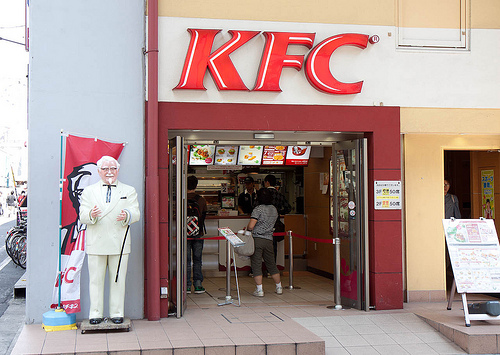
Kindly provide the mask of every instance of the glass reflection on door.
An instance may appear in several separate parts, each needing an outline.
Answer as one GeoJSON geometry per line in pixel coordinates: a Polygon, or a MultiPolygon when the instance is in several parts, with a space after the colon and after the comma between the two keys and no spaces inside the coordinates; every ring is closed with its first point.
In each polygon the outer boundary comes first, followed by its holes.
{"type": "Polygon", "coordinates": [[[181,318],[185,310],[187,302],[186,281],[186,247],[185,218],[186,212],[185,199],[186,169],[184,139],[180,136],[169,140],[169,289],[169,303],[174,309],[169,310],[169,313],[174,312],[177,318],[181,318]]]}
{"type": "Polygon", "coordinates": [[[340,283],[342,306],[361,309],[365,306],[364,280],[366,273],[364,259],[366,246],[364,232],[366,212],[364,195],[366,186],[359,181],[364,181],[364,162],[361,158],[365,155],[361,148],[365,146],[364,140],[335,143],[332,159],[333,185],[332,192],[333,196],[332,207],[333,211],[332,215],[333,219],[332,224],[334,235],[340,238],[340,283]]]}

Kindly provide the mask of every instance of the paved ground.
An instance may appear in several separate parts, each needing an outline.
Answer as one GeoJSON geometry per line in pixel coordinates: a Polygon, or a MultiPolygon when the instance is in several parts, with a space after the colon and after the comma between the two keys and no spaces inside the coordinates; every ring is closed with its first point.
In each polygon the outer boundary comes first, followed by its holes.
{"type": "Polygon", "coordinates": [[[9,305],[9,303],[13,295],[13,287],[22,275],[24,274],[25,270],[15,264],[8,255],[5,249],[5,239],[8,230],[17,223],[2,216],[0,218],[0,318],[9,305]]]}
{"type": "Polygon", "coordinates": [[[14,216],[9,217],[5,214],[0,217],[0,354],[10,354],[23,327],[25,316],[25,298],[13,299],[14,290],[14,286],[19,279],[23,276],[25,270],[15,265],[5,251],[5,237],[7,232],[15,223],[14,216]]]}
{"type": "Polygon", "coordinates": [[[18,299],[13,299],[9,302],[9,306],[0,319],[0,354],[10,354],[16,343],[18,337],[24,325],[25,311],[25,298],[16,298],[18,299]]]}
{"type": "MultiPolygon", "coordinates": [[[[25,325],[13,350],[12,355],[31,353],[58,354],[87,354],[93,352],[135,354],[234,355],[336,354],[431,354],[438,355],[467,353],[451,340],[416,315],[420,310],[437,314],[439,310],[450,313],[460,329],[465,331],[463,314],[457,302],[453,311],[446,311],[446,303],[442,302],[405,305],[405,309],[367,312],[351,309],[337,311],[326,308],[333,303],[333,281],[307,272],[297,272],[294,279],[301,289],[285,290],[283,295],[275,295],[271,279],[264,279],[265,297],[258,298],[251,295],[255,287],[253,279],[248,277],[240,277],[241,307],[230,305],[219,307],[220,297],[224,298],[225,278],[208,278],[204,280],[205,294],[189,294],[187,311],[182,319],[171,317],[158,321],[132,320],[132,328],[130,332],[87,333],[81,334],[80,330],[70,330],[62,332],[45,332],[39,324],[25,325]]],[[[472,330],[484,333],[483,328],[475,324],[472,330]]]]}

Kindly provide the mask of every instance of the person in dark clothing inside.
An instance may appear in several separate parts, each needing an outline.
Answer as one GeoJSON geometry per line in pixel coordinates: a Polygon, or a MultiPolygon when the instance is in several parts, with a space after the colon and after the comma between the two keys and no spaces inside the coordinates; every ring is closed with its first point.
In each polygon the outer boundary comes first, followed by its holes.
{"type": "Polygon", "coordinates": [[[461,213],[460,213],[458,197],[457,196],[450,193],[449,192],[451,184],[449,178],[445,178],[444,181],[444,191],[445,213],[445,219],[449,219],[452,217],[459,219],[461,218],[461,213]]]}
{"type": "MultiPolygon", "coordinates": [[[[280,216],[288,213],[292,210],[291,206],[283,194],[282,194],[277,190],[276,181],[276,176],[269,174],[264,179],[264,186],[270,190],[272,194],[272,203],[276,208],[280,216]]],[[[277,256],[277,245],[278,241],[273,237],[273,246],[275,261],[277,256]]],[[[279,221],[279,215],[278,219],[279,221]]]]}
{"type": "MultiPolygon", "coordinates": [[[[199,294],[204,293],[205,289],[202,285],[203,280],[202,267],[202,257],[204,242],[200,237],[203,236],[204,222],[207,212],[207,203],[205,198],[195,192],[198,184],[198,179],[194,176],[189,176],[187,179],[187,189],[188,209],[197,210],[196,215],[191,216],[197,219],[195,231],[190,233],[191,228],[189,220],[188,223],[187,258],[187,291],[191,293],[191,285],[194,284],[194,293],[199,294]],[[191,267],[193,270],[193,281],[191,280],[191,267]]],[[[190,214],[188,210],[188,215],[190,214]]]]}
{"type": "MultiPolygon", "coordinates": [[[[450,193],[449,192],[451,185],[451,180],[449,177],[445,177],[444,182],[444,192],[445,214],[445,219],[449,219],[453,217],[457,219],[461,219],[461,215],[459,207],[459,201],[457,196],[450,193]]],[[[447,276],[447,286],[451,288],[451,283],[453,280],[453,272],[449,254],[448,248],[445,243],[446,272],[447,276]]]]}
{"type": "Polygon", "coordinates": [[[238,200],[238,210],[240,214],[251,214],[253,209],[257,204],[256,191],[254,187],[254,179],[249,176],[244,179],[245,185],[245,191],[239,195],[238,200]]]}

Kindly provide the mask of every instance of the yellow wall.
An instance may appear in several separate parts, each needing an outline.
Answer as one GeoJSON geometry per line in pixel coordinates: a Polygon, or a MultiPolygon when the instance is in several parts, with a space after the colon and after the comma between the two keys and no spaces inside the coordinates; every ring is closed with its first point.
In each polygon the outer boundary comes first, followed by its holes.
{"type": "Polygon", "coordinates": [[[462,28],[468,20],[469,9],[468,4],[468,0],[399,0],[398,5],[399,26],[403,27],[424,28],[462,28]]]}
{"type": "Polygon", "coordinates": [[[405,219],[407,287],[407,291],[428,291],[445,289],[445,245],[441,223],[444,213],[443,184],[444,167],[443,154],[444,150],[477,150],[500,149],[500,110],[470,109],[423,109],[401,108],[401,130],[404,134],[405,219]],[[468,134],[458,134],[464,132],[468,134]]]}
{"type": "Polygon", "coordinates": [[[500,29],[500,2],[497,0],[472,0],[471,7],[471,24],[472,28],[493,29],[500,29]]]}
{"type": "Polygon", "coordinates": [[[425,108],[401,108],[401,133],[442,133],[467,134],[489,134],[500,133],[500,109],[447,109],[425,108]]]}
{"type": "MultiPolygon", "coordinates": [[[[213,0],[209,1],[197,0],[159,0],[159,16],[227,19],[242,20],[271,21],[314,23],[357,24],[362,25],[395,26],[397,22],[398,1],[410,3],[414,1],[418,4],[421,0],[318,0],[314,2],[310,2],[299,0],[213,0]]],[[[470,14],[472,28],[500,29],[500,2],[496,0],[469,0],[470,4],[470,14]]],[[[448,15],[441,20],[431,22],[431,27],[444,27],[446,23],[456,23],[456,16],[450,17],[452,11],[441,12],[448,15]]],[[[430,6],[450,2],[450,6],[454,5],[456,1],[442,1],[426,0],[430,6]]],[[[417,19],[418,27],[426,26],[429,12],[425,12],[422,21],[417,19]]]]}
{"type": "Polygon", "coordinates": [[[187,0],[183,1],[173,0],[159,0],[159,16],[206,18],[214,18],[244,20],[273,21],[315,23],[360,24],[373,25],[394,25],[395,5],[395,0],[318,0],[311,2],[296,0],[256,0],[252,1],[244,0],[213,0],[209,1],[197,0],[187,0]]]}

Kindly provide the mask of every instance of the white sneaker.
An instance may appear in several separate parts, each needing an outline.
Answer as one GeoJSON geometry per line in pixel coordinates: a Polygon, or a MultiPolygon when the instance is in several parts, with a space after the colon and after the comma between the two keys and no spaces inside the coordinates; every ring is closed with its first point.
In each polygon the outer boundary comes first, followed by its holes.
{"type": "Polygon", "coordinates": [[[258,297],[264,297],[264,291],[262,290],[260,291],[256,289],[253,293],[253,296],[258,297]]]}
{"type": "Polygon", "coordinates": [[[276,290],[275,292],[279,295],[283,294],[283,288],[282,286],[278,286],[277,285],[276,290]]]}

